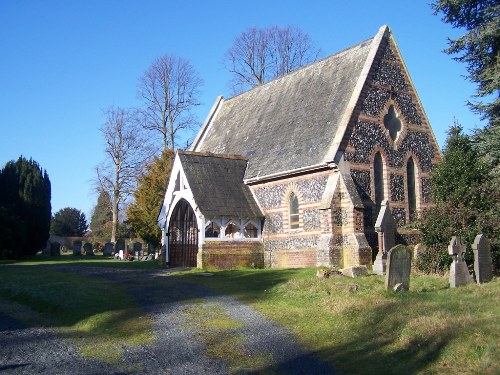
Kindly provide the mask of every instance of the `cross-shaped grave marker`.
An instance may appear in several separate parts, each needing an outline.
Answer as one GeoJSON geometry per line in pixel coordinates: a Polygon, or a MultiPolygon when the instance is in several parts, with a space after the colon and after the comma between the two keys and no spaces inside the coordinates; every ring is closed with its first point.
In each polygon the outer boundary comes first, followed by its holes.
{"type": "Polygon", "coordinates": [[[464,255],[466,251],[466,246],[460,236],[453,236],[448,247],[448,253],[453,257],[453,261],[450,267],[450,274],[449,279],[451,288],[454,288],[458,286],[467,284],[471,280],[467,265],[464,259],[464,255]]]}

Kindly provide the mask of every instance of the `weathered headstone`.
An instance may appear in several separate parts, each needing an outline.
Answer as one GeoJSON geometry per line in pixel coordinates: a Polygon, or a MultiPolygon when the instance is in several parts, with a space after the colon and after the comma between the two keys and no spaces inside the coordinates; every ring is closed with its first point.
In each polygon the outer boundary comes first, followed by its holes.
{"type": "Polygon", "coordinates": [[[472,247],[474,255],[474,270],[476,277],[476,282],[479,284],[485,283],[491,281],[493,277],[492,268],[491,248],[488,239],[482,234],[476,236],[472,247]]]}
{"type": "Polygon", "coordinates": [[[81,255],[82,243],[81,241],[77,240],[76,239],[73,243],[73,255],[75,256],[79,256],[81,255]]]}
{"type": "Polygon", "coordinates": [[[56,241],[57,242],[52,242],[50,246],[50,256],[60,256],[61,247],[60,243],[56,241]]]}
{"type": "Polygon", "coordinates": [[[155,254],[156,250],[154,245],[152,243],[148,243],[147,245],[148,255],[151,254],[155,254]]]}
{"type": "Polygon", "coordinates": [[[386,270],[386,264],[387,254],[390,249],[395,246],[395,241],[396,223],[393,217],[387,200],[384,200],[381,205],[381,208],[375,224],[375,229],[378,234],[378,244],[379,250],[373,265],[373,272],[380,275],[384,274],[386,270]]]}
{"type": "Polygon", "coordinates": [[[342,269],[339,271],[345,276],[354,278],[357,277],[362,276],[366,276],[368,271],[366,265],[361,265],[359,266],[353,266],[342,269]]]}
{"type": "Polygon", "coordinates": [[[419,243],[415,245],[413,253],[413,258],[416,259],[423,253],[427,250],[426,246],[423,244],[419,243]]]}
{"type": "Polygon", "coordinates": [[[137,252],[139,253],[142,252],[142,243],[140,242],[135,242],[133,245],[133,249],[134,253],[137,252]]]}
{"type": "Polygon", "coordinates": [[[109,242],[104,245],[103,254],[103,256],[112,256],[113,254],[113,244],[109,242]]]}
{"type": "Polygon", "coordinates": [[[83,248],[85,252],[86,256],[94,256],[93,247],[92,249],[92,244],[88,242],[86,242],[83,246],[83,248]]]}
{"type": "Polygon", "coordinates": [[[386,290],[392,289],[396,291],[409,291],[410,278],[412,251],[407,247],[403,245],[397,245],[390,250],[387,256],[387,270],[385,278],[385,286],[386,290]]]}
{"type": "Polygon", "coordinates": [[[121,250],[125,250],[125,243],[124,239],[121,239],[121,238],[117,240],[114,246],[114,252],[117,253],[121,250]]]}
{"type": "Polygon", "coordinates": [[[464,285],[470,282],[470,275],[467,266],[466,262],[464,260],[464,255],[466,251],[466,246],[460,236],[453,236],[448,247],[448,253],[453,256],[453,260],[450,269],[450,273],[449,280],[451,289],[461,285],[464,285]]]}

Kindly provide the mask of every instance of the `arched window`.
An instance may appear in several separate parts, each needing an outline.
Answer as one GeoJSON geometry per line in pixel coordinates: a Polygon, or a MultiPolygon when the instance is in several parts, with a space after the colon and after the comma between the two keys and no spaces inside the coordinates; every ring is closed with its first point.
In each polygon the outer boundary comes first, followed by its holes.
{"type": "Polygon", "coordinates": [[[220,227],[216,222],[212,221],[211,221],[207,223],[205,227],[205,237],[208,238],[218,238],[220,233],[220,227]]]}
{"type": "Polygon", "coordinates": [[[410,221],[414,220],[416,215],[416,201],[415,170],[415,166],[412,158],[410,157],[407,162],[406,168],[407,176],[407,183],[408,205],[409,215],[410,221]]]}
{"type": "Polygon", "coordinates": [[[244,237],[247,238],[257,238],[258,236],[258,230],[256,226],[251,223],[247,223],[244,228],[244,237]]]}
{"type": "Polygon", "coordinates": [[[240,236],[240,227],[236,224],[232,222],[230,222],[226,227],[225,232],[225,234],[224,232],[226,238],[239,238],[240,236]]]}
{"type": "Polygon", "coordinates": [[[384,198],[384,185],[383,166],[383,162],[380,153],[376,153],[374,160],[374,177],[375,199],[376,206],[380,206],[384,198]]]}
{"type": "Polygon", "coordinates": [[[289,199],[289,211],[290,227],[291,229],[295,229],[299,228],[299,205],[297,196],[293,193],[291,193],[289,199]]]}

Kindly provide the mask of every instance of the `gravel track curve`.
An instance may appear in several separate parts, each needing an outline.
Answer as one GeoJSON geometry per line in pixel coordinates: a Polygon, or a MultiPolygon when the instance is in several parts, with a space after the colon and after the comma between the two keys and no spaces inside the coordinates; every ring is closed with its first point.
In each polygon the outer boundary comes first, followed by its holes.
{"type": "Polygon", "coordinates": [[[25,326],[8,316],[0,313],[0,374],[6,374],[160,374],[243,374],[254,373],[301,374],[337,374],[334,369],[301,348],[293,334],[249,306],[229,296],[218,294],[196,283],[189,283],[170,276],[165,270],[129,270],[95,267],[56,266],[58,271],[77,272],[126,285],[144,311],[153,318],[156,341],[152,344],[123,348],[125,354],[117,363],[111,364],[81,357],[74,344],[64,339],[53,329],[25,326]],[[206,343],[200,338],[203,328],[192,322],[192,315],[186,312],[191,308],[204,308],[209,309],[214,306],[240,325],[234,330],[243,340],[245,353],[270,358],[263,369],[256,371],[232,368],[226,360],[210,358],[207,354],[206,343]]]}

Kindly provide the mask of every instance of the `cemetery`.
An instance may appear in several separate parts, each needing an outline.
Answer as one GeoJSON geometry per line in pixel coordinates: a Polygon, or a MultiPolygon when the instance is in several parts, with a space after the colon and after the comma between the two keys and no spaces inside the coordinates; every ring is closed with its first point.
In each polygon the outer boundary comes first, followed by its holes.
{"type": "MultiPolygon", "coordinates": [[[[417,45],[398,45],[393,29],[386,25],[327,56],[306,58],[294,67],[277,67],[285,36],[310,48],[308,35],[293,27],[250,28],[236,39],[224,58],[232,58],[229,69],[240,81],[231,81],[233,92],[226,97],[218,93],[202,124],[194,113],[203,80],[187,60],[168,54],[158,57],[138,81],[136,94],[143,106],[103,110],[104,161],[95,166],[97,200],[88,223],[84,212],[69,206],[52,213],[52,186],[47,173],[32,158],[8,162],[0,173],[0,372],[12,373],[209,374],[500,374],[500,220],[498,100],[485,104],[481,101],[467,104],[489,124],[473,131],[454,120],[448,131],[444,146],[439,144],[443,125],[426,114],[437,104],[421,101],[404,53],[417,45]],[[254,71],[247,77],[236,68],[254,63],[234,56],[253,36],[270,50],[260,59],[270,58],[260,78],[254,71]],[[174,84],[161,69],[172,70],[179,80],[174,84]],[[165,95],[177,83],[177,98],[165,95]],[[264,71],[276,70],[275,75],[264,76],[264,71]],[[156,97],[163,90],[164,103],[156,97]]],[[[498,69],[476,50],[479,42],[496,53],[490,60],[498,61],[498,51],[480,38],[484,19],[461,39],[450,39],[448,53],[464,52],[457,60],[468,63],[468,79],[479,86],[476,98],[498,94],[498,69]]],[[[451,25],[457,14],[449,14],[450,1],[436,1],[431,8],[451,25]]],[[[499,6],[480,1],[471,12],[496,17],[499,6]]],[[[83,157],[93,157],[93,134],[87,128],[83,157]]],[[[483,25],[498,46],[498,25],[483,25]]],[[[450,2],[461,11],[471,18],[470,3],[450,2]]],[[[436,88],[434,69],[427,69],[425,79],[436,88]]],[[[72,178],[65,195],[77,191],[78,179],[72,178]]],[[[242,54],[255,60],[255,44],[242,54]]],[[[434,56],[419,63],[433,65],[434,56]]],[[[172,46],[178,37],[172,32],[172,46]]]]}

